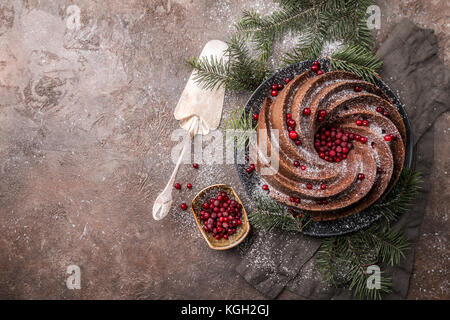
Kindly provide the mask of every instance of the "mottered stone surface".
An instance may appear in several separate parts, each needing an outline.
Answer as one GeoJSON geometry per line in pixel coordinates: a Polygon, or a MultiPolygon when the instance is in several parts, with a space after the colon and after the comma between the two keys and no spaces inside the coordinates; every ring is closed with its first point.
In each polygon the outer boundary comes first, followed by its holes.
{"type": "MultiPolygon", "coordinates": [[[[189,211],[181,212],[177,204],[191,199],[202,188],[214,183],[227,183],[235,188],[244,202],[248,200],[239,180],[234,165],[201,165],[199,171],[186,164],[181,168],[177,181],[183,185],[183,190],[174,192],[174,206],[166,220],[155,222],[151,216],[151,207],[173,168],[170,158],[171,148],[179,142],[171,140],[172,131],[179,126],[171,115],[191,71],[182,60],[199,53],[206,42],[212,39],[226,40],[242,10],[253,8],[264,14],[277,7],[272,1],[147,0],[119,1],[95,1],[5,0],[0,5],[0,299],[105,298],[157,299],[188,298],[264,298],[235,272],[234,267],[241,259],[239,247],[223,253],[210,250],[202,238],[189,211]],[[73,264],[81,267],[81,290],[68,290],[65,283],[67,267],[73,264]],[[67,8],[75,3],[81,10],[79,31],[67,27],[67,8]],[[195,187],[187,192],[185,186],[189,181],[195,187]]],[[[440,204],[429,212],[424,221],[422,241],[417,248],[417,256],[409,298],[448,298],[447,267],[447,221],[449,198],[440,198],[440,184],[448,185],[448,150],[436,147],[436,173],[441,180],[434,179],[433,197],[440,204]]],[[[244,104],[249,94],[226,94],[224,116],[244,104]]],[[[436,130],[443,138],[447,138],[449,121],[447,116],[439,120],[436,130]]],[[[280,298],[299,298],[286,292],[280,298]]],[[[387,21],[383,28],[389,28],[394,21],[387,21]]],[[[258,261],[264,262],[264,255],[258,261]]]]}

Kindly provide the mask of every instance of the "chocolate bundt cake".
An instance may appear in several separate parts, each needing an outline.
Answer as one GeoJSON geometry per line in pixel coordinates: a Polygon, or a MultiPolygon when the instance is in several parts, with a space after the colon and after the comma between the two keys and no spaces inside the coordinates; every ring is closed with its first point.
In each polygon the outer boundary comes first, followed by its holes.
{"type": "Polygon", "coordinates": [[[310,70],[293,79],[273,98],[265,98],[258,117],[258,157],[256,168],[260,175],[263,168],[273,172],[262,176],[268,185],[269,195],[276,200],[311,215],[315,221],[326,220],[333,220],[359,212],[374,203],[382,194],[393,186],[399,177],[404,163],[406,134],[405,126],[401,116],[384,92],[380,88],[362,80],[357,75],[342,71],[330,72],[318,75],[310,70]],[[269,159],[271,146],[279,150],[279,164],[277,169],[272,166],[269,159]],[[261,139],[267,143],[269,155],[260,147],[261,139]],[[278,130],[279,140],[274,133],[274,129],[278,130]]]}

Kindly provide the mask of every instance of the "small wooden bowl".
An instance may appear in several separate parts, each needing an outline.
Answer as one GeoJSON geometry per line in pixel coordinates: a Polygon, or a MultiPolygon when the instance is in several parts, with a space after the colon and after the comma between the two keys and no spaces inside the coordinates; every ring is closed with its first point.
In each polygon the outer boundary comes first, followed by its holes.
{"type": "Polygon", "coordinates": [[[250,230],[250,225],[246,211],[240,199],[232,187],[224,184],[216,184],[205,188],[196,195],[192,201],[191,207],[195,220],[200,231],[207,243],[209,247],[215,250],[224,250],[232,248],[236,246],[242,242],[248,234],[250,230]],[[236,201],[242,205],[242,214],[241,218],[242,224],[236,228],[236,232],[227,239],[223,239],[218,240],[210,233],[205,232],[202,227],[202,223],[200,219],[200,211],[201,213],[203,203],[209,201],[210,198],[215,197],[222,191],[224,191],[233,197],[236,201]]]}

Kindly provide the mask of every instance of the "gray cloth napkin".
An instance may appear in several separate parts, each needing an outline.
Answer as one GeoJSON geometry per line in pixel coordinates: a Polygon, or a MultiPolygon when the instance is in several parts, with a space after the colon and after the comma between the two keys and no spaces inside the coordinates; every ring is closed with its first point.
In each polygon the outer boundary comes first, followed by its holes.
{"type": "MultiPolygon", "coordinates": [[[[380,47],[377,54],[383,61],[382,78],[397,94],[404,104],[411,123],[415,144],[415,169],[423,174],[424,183],[412,209],[401,217],[394,227],[403,230],[412,244],[412,248],[400,265],[390,270],[393,280],[392,293],[385,297],[389,299],[406,299],[414,257],[414,246],[418,239],[420,226],[425,210],[429,190],[427,186],[433,163],[433,123],[442,113],[449,110],[450,92],[450,72],[442,63],[437,55],[437,40],[432,30],[419,28],[405,18],[394,29],[389,37],[380,47]]],[[[268,233],[260,231],[256,234],[252,244],[245,252],[242,261],[235,269],[253,286],[268,298],[276,298],[285,288],[303,297],[311,299],[349,299],[353,298],[349,290],[332,288],[323,283],[316,267],[314,256],[320,246],[321,240],[299,234],[285,233],[278,231],[268,233]]]]}

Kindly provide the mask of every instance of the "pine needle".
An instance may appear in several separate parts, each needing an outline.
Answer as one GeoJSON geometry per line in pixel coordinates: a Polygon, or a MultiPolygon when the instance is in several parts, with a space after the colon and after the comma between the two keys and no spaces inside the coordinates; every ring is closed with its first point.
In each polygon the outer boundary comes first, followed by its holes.
{"type": "Polygon", "coordinates": [[[342,50],[333,54],[330,58],[331,62],[331,70],[343,70],[354,73],[360,76],[366,80],[370,82],[375,83],[375,73],[381,68],[382,62],[373,54],[369,51],[363,47],[359,45],[349,45],[342,50]]]}
{"type": "Polygon", "coordinates": [[[366,23],[366,9],[375,2],[372,0],[281,0],[279,9],[266,16],[262,16],[253,11],[245,11],[241,20],[235,24],[237,33],[229,40],[228,61],[211,58],[191,58],[186,62],[196,70],[196,81],[208,89],[223,86],[234,91],[240,91],[244,90],[253,91],[272,73],[268,66],[269,59],[272,55],[274,42],[280,40],[288,33],[300,36],[297,44],[291,51],[283,53],[281,61],[283,65],[291,64],[304,60],[319,58],[326,43],[338,41],[344,43],[345,49],[335,53],[331,58],[331,70],[346,70],[357,74],[369,81],[374,82],[374,73],[380,68],[381,63],[370,50],[374,43],[374,38],[366,23]],[[254,46],[255,54],[251,53],[247,46],[247,41],[254,46]]]}
{"type": "Polygon", "coordinates": [[[373,205],[373,209],[382,214],[388,222],[396,221],[399,215],[407,211],[410,207],[417,194],[418,191],[421,187],[422,179],[420,174],[408,168],[404,168],[400,176],[398,181],[392,190],[386,195],[381,198],[377,203],[373,205]]]}
{"type": "Polygon", "coordinates": [[[218,59],[214,56],[198,58],[194,57],[186,60],[186,63],[192,67],[195,71],[194,80],[204,88],[210,90],[222,86],[234,91],[238,91],[247,90],[252,91],[256,89],[259,85],[269,75],[269,71],[266,65],[262,62],[252,58],[250,54],[243,38],[237,35],[230,39],[226,53],[228,56],[228,61],[226,62],[222,59],[218,59]]]}
{"type": "Polygon", "coordinates": [[[294,217],[286,208],[286,207],[268,197],[260,195],[256,195],[253,200],[257,208],[249,214],[249,219],[253,226],[257,228],[260,228],[266,231],[270,231],[276,228],[287,231],[301,232],[304,226],[305,226],[312,220],[306,215],[296,211],[296,216],[294,217]]]}
{"type": "Polygon", "coordinates": [[[245,106],[232,112],[230,116],[224,121],[226,132],[228,137],[236,141],[235,148],[241,147],[250,139],[255,135],[255,131],[257,127],[257,123],[253,126],[253,120],[252,115],[249,111],[248,114],[245,110],[245,106]]]}
{"type": "MultiPolygon", "coordinates": [[[[408,168],[404,168],[395,187],[368,210],[373,210],[384,215],[387,223],[377,224],[367,229],[343,236],[327,238],[323,240],[319,251],[315,258],[323,281],[338,286],[343,286],[353,291],[354,295],[364,299],[381,299],[383,295],[390,292],[392,286],[390,277],[381,269],[384,265],[394,266],[399,264],[405,256],[405,252],[409,249],[410,245],[402,231],[395,231],[390,228],[389,222],[394,221],[409,208],[416,195],[421,183],[420,174],[408,168]],[[380,289],[368,289],[367,280],[369,276],[366,271],[367,267],[372,265],[378,265],[381,270],[380,289]]],[[[269,231],[277,228],[287,231],[299,231],[312,220],[306,219],[300,222],[287,212],[287,208],[267,197],[257,196],[255,200],[256,208],[249,216],[250,222],[256,227],[269,231]]]]}

